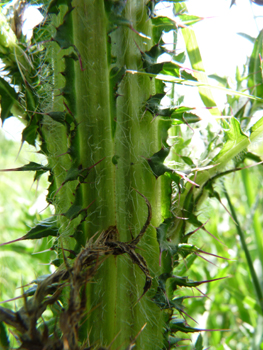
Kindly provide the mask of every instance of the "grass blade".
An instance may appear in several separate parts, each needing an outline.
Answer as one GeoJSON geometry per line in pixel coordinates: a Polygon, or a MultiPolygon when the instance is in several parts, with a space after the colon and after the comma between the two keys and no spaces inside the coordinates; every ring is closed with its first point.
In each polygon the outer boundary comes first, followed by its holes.
{"type": "Polygon", "coordinates": [[[237,232],[240,238],[241,244],[245,254],[247,262],[248,268],[249,268],[252,279],[260,308],[261,310],[262,315],[263,313],[263,296],[259,281],[254,268],[252,259],[248,248],[245,240],[245,236],[244,233],[241,228],[238,220],[234,206],[232,204],[231,200],[227,191],[224,184],[223,185],[224,193],[230,208],[233,217],[237,224],[236,227],[237,232]]]}

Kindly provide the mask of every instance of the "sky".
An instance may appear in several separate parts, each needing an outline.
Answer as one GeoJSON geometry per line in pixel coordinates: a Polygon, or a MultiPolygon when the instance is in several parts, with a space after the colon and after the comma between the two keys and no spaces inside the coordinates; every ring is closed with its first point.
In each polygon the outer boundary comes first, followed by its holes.
{"type": "MultiPolygon", "coordinates": [[[[230,76],[234,80],[236,66],[239,66],[242,72],[242,67],[246,62],[247,58],[251,53],[254,45],[246,39],[236,33],[245,33],[255,38],[263,27],[263,7],[250,2],[250,0],[236,0],[236,4],[230,8],[231,0],[188,0],[186,3],[190,14],[196,15],[204,18],[201,22],[197,23],[193,27],[196,35],[204,64],[207,74],[216,74],[220,76],[230,76]]],[[[21,139],[21,130],[25,127],[12,119],[14,118],[9,118],[5,123],[3,128],[7,137],[20,141],[21,139]]],[[[224,97],[216,92],[214,92],[215,99],[219,104],[224,97]]],[[[183,49],[182,37],[179,36],[179,40],[178,47],[183,49]]],[[[36,19],[36,13],[30,13],[29,17],[36,19]]],[[[25,23],[30,31],[30,20],[25,23]]],[[[168,4],[163,3],[164,9],[168,4]]]]}
{"type": "Polygon", "coordinates": [[[215,73],[222,76],[234,76],[237,65],[241,67],[246,61],[247,56],[251,54],[254,45],[246,39],[237,34],[239,32],[248,34],[253,37],[257,37],[258,33],[263,27],[263,7],[250,2],[249,0],[236,0],[236,4],[230,8],[231,0],[188,0],[187,5],[190,14],[194,14],[198,16],[204,17],[204,20],[198,23],[194,27],[195,31],[207,74],[211,74],[215,73]]]}

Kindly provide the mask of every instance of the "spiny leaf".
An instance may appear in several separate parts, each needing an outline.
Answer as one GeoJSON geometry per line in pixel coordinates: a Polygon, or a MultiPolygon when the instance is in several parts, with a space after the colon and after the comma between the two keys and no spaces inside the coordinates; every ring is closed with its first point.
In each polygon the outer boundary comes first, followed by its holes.
{"type": "Polygon", "coordinates": [[[42,171],[47,172],[45,171],[50,171],[50,168],[48,166],[44,166],[40,164],[33,162],[29,162],[29,163],[23,166],[18,168],[4,169],[0,169],[0,171],[4,172],[11,171],[42,171]]]}
{"type": "Polygon", "coordinates": [[[112,118],[112,136],[114,139],[117,124],[115,119],[117,114],[116,107],[118,93],[117,93],[119,85],[121,82],[125,74],[126,70],[125,66],[120,68],[118,67],[113,67],[110,72],[110,85],[111,99],[110,99],[112,114],[111,112],[112,118]]]}
{"type": "Polygon", "coordinates": [[[156,179],[163,174],[168,171],[170,171],[172,170],[163,164],[163,163],[165,159],[168,155],[170,150],[169,148],[162,147],[160,151],[156,152],[153,156],[147,159],[148,163],[150,166],[156,179]]]}
{"type": "Polygon", "coordinates": [[[69,27],[67,23],[69,12],[64,16],[64,20],[63,22],[60,26],[56,28],[56,33],[52,40],[53,41],[57,42],[61,49],[67,49],[71,47],[76,47],[71,43],[73,42],[70,37],[69,34],[69,27]]]}
{"type": "Polygon", "coordinates": [[[105,2],[105,6],[106,12],[111,13],[113,13],[119,16],[121,16],[122,13],[126,5],[127,1],[125,0],[117,0],[119,1],[113,0],[108,0],[106,1],[105,2]]]}
{"type": "Polygon", "coordinates": [[[8,350],[10,345],[10,342],[8,337],[6,328],[3,322],[0,322],[0,349],[3,350],[8,350]]]}
{"type": "Polygon", "coordinates": [[[240,147],[240,145],[243,141],[245,144],[249,142],[248,135],[244,134],[241,128],[239,121],[234,118],[231,118],[230,123],[231,124],[229,124],[224,121],[223,121],[225,128],[227,128],[225,131],[225,135],[226,141],[223,146],[221,150],[213,160],[214,163],[224,163],[224,159],[228,160],[232,158],[230,153],[235,152],[235,147],[240,147]]]}
{"type": "Polygon", "coordinates": [[[154,42],[158,42],[163,32],[168,32],[172,30],[176,30],[177,29],[175,21],[167,17],[163,16],[157,16],[159,17],[154,16],[156,17],[152,17],[153,32],[154,42]]]}
{"type": "Polygon", "coordinates": [[[17,239],[7,242],[0,244],[0,246],[1,246],[15,242],[24,240],[33,239],[38,239],[46,237],[51,236],[57,237],[58,233],[57,223],[56,222],[53,217],[51,217],[47,219],[42,221],[34,227],[29,231],[28,230],[27,234],[17,239]]]}
{"type": "Polygon", "coordinates": [[[121,15],[121,13],[126,5],[126,1],[121,1],[117,0],[119,1],[106,1],[105,4],[106,11],[108,15],[108,34],[109,34],[121,26],[126,27],[130,29],[138,35],[142,37],[148,39],[152,39],[143,33],[137,31],[132,25],[131,21],[128,20],[128,19],[121,15]]]}
{"type": "MultiPolygon", "coordinates": [[[[74,83],[75,75],[73,74],[74,70],[74,61],[78,61],[78,56],[73,52],[71,52],[71,54],[63,56],[65,67],[64,71],[60,73],[65,77],[65,83],[64,87],[60,90],[62,95],[67,101],[71,106],[75,104],[72,100],[74,95],[74,83]]],[[[72,113],[69,114],[71,114],[71,118],[73,118],[72,113]]]]}
{"type": "Polygon", "coordinates": [[[172,332],[176,332],[180,331],[186,333],[191,333],[205,331],[227,331],[227,329],[199,329],[191,327],[186,324],[185,320],[181,319],[172,319],[172,321],[170,321],[169,325],[172,332]]]}
{"type": "Polygon", "coordinates": [[[67,21],[70,21],[70,16],[71,12],[74,8],[72,6],[70,1],[70,5],[68,6],[68,10],[64,16],[63,22],[60,26],[56,28],[56,32],[55,36],[51,39],[51,41],[55,41],[59,46],[62,49],[67,49],[71,47],[73,48],[78,58],[81,70],[83,71],[85,70],[82,65],[81,55],[80,54],[77,48],[73,43],[72,33],[70,24],[69,26],[67,21]]]}
{"type": "Polygon", "coordinates": [[[115,66],[115,67],[112,68],[110,72],[110,80],[111,86],[114,92],[116,93],[118,86],[120,83],[122,79],[125,74],[126,69],[124,68],[126,67],[122,67],[120,68],[115,66]]]}
{"type": "Polygon", "coordinates": [[[119,27],[119,26],[130,27],[132,26],[131,22],[127,19],[124,17],[120,15],[115,14],[111,12],[109,15],[109,24],[108,31],[109,33],[113,31],[119,27]]]}
{"type": "Polygon", "coordinates": [[[160,105],[160,103],[162,99],[166,94],[167,93],[159,93],[152,96],[146,101],[145,108],[147,110],[154,116],[157,115],[159,115],[160,105]]]}
{"type": "Polygon", "coordinates": [[[66,124],[70,124],[74,120],[72,116],[64,111],[65,112],[52,112],[46,113],[47,115],[53,119],[53,120],[63,124],[68,123],[66,124]]]}
{"type": "MultiPolygon", "coordinates": [[[[186,55],[185,52],[182,52],[177,55],[173,56],[173,61],[181,63],[184,63],[186,59],[186,55]]],[[[178,97],[181,98],[183,98],[183,96],[178,97]]]]}
{"type": "Polygon", "coordinates": [[[161,73],[166,75],[170,75],[174,77],[180,77],[186,80],[190,80],[197,81],[197,79],[193,76],[191,72],[185,70],[183,66],[171,61],[172,62],[164,62],[163,64],[161,73]]]}
{"type": "Polygon", "coordinates": [[[47,219],[42,221],[28,232],[24,237],[24,239],[36,239],[43,238],[48,236],[52,236],[56,237],[58,234],[58,229],[56,220],[54,220],[54,217],[51,217],[47,219]]]}
{"type": "Polygon", "coordinates": [[[16,92],[7,82],[7,81],[0,77],[0,91],[1,101],[0,99],[1,105],[1,119],[3,123],[6,119],[12,115],[11,113],[11,109],[14,104],[17,100],[18,96],[16,92]]]}
{"type": "Polygon", "coordinates": [[[60,190],[67,182],[72,181],[79,180],[80,183],[84,182],[84,181],[87,177],[89,173],[89,171],[99,163],[105,159],[105,157],[103,158],[91,166],[87,168],[83,168],[81,164],[79,166],[73,165],[72,166],[67,172],[65,180],[63,181],[61,185],[58,189],[55,194],[56,195],[60,190]]]}
{"type": "Polygon", "coordinates": [[[30,120],[28,124],[22,133],[22,145],[25,141],[29,144],[33,146],[35,146],[36,139],[38,135],[38,132],[39,124],[42,118],[43,118],[42,115],[37,114],[30,116],[30,120]]]}
{"type": "Polygon", "coordinates": [[[197,332],[204,331],[204,329],[199,329],[191,327],[186,324],[185,320],[179,319],[173,319],[169,324],[170,328],[172,332],[176,332],[180,331],[186,333],[192,333],[197,332]]]}
{"type": "Polygon", "coordinates": [[[181,341],[185,340],[189,340],[191,339],[178,338],[171,336],[168,337],[168,342],[169,346],[174,345],[175,345],[181,341]]]}
{"type": "Polygon", "coordinates": [[[156,228],[157,236],[157,240],[159,244],[160,251],[166,250],[169,246],[169,244],[167,241],[167,233],[171,224],[172,224],[173,220],[172,218],[167,218],[156,228]]]}
{"type": "Polygon", "coordinates": [[[144,51],[140,51],[141,53],[143,64],[144,69],[148,72],[150,71],[150,67],[157,63],[158,57],[166,51],[158,44],[154,45],[154,47],[153,45],[149,51],[142,52],[144,51]]]}
{"type": "MultiPolygon", "coordinates": [[[[66,112],[67,111],[56,111],[52,112],[53,111],[49,112],[43,113],[38,112],[34,112],[34,114],[39,115],[47,115],[52,119],[55,121],[67,126],[70,127],[70,125],[73,121],[74,123],[74,118],[71,114],[66,112]]],[[[66,107],[68,106],[64,103],[64,104],[66,107]]]]}
{"type": "Polygon", "coordinates": [[[181,287],[190,287],[188,288],[196,287],[202,284],[211,282],[227,278],[228,277],[223,277],[215,279],[199,281],[194,281],[190,279],[187,277],[176,276],[172,276],[169,280],[174,291],[175,290],[176,290],[178,286],[181,287]]]}
{"type": "Polygon", "coordinates": [[[159,93],[157,94],[152,96],[146,101],[145,108],[147,110],[154,116],[152,117],[160,116],[164,118],[171,119],[173,125],[177,124],[186,123],[186,124],[200,122],[201,118],[195,114],[190,112],[195,109],[194,108],[182,106],[173,108],[161,108],[160,103],[162,99],[165,95],[165,93],[159,93]]]}
{"type": "Polygon", "coordinates": [[[184,256],[193,253],[201,253],[212,256],[226,260],[231,260],[231,259],[219,256],[215,254],[214,254],[204,251],[201,249],[192,244],[184,243],[180,243],[182,244],[178,244],[178,252],[182,255],[184,256]]]}
{"type": "Polygon", "coordinates": [[[60,11],[60,5],[67,5],[68,7],[72,6],[71,4],[72,0],[52,0],[49,5],[47,13],[51,14],[53,13],[57,15],[60,11]]]}
{"type": "Polygon", "coordinates": [[[79,201],[77,197],[74,203],[66,212],[62,214],[64,216],[71,221],[76,218],[82,213],[87,213],[87,211],[91,205],[96,201],[94,200],[85,208],[83,208],[82,204],[79,204],[79,201]]]}
{"type": "Polygon", "coordinates": [[[46,201],[50,204],[54,203],[53,202],[56,191],[57,188],[56,183],[54,179],[54,175],[52,171],[51,171],[48,177],[48,180],[50,184],[48,188],[48,193],[46,197],[46,201]]]}
{"type": "Polygon", "coordinates": [[[26,105],[28,110],[32,110],[32,111],[37,109],[38,103],[38,98],[36,94],[31,87],[27,84],[26,87],[26,105]]]}

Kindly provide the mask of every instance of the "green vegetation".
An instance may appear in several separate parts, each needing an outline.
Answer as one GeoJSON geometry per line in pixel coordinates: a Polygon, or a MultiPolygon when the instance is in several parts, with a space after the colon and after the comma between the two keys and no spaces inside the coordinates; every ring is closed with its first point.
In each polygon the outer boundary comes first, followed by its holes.
{"type": "MultiPolygon", "coordinates": [[[[23,120],[22,152],[27,144],[38,151],[27,161],[5,164],[3,156],[1,176],[11,189],[5,191],[0,205],[8,214],[5,220],[11,234],[4,231],[0,248],[8,267],[1,277],[5,285],[1,296],[2,300],[14,298],[14,286],[24,285],[17,310],[11,302],[0,308],[0,348],[41,349],[132,349],[173,349],[182,344],[189,348],[188,334],[208,330],[204,339],[199,335],[193,348],[199,350],[211,345],[216,349],[259,348],[262,343],[262,287],[259,282],[257,265],[262,267],[261,219],[256,205],[262,204],[262,194],[258,190],[262,169],[245,167],[262,161],[252,150],[263,135],[263,117],[254,123],[253,115],[261,108],[263,100],[261,65],[261,32],[255,43],[248,70],[248,78],[237,73],[237,89],[232,91],[225,80],[215,76],[228,96],[229,108],[220,113],[213,100],[212,87],[208,84],[194,32],[184,25],[191,26],[202,19],[188,15],[185,1],[173,1],[175,20],[155,15],[154,8],[158,1],[129,0],[125,1],[43,0],[44,21],[35,29],[30,44],[22,35],[17,21],[14,35],[5,17],[1,14],[0,52],[5,74],[0,77],[1,114],[2,122],[14,115],[23,120]],[[19,194],[24,199],[30,185],[24,179],[28,171],[33,173],[33,181],[40,181],[47,190],[46,200],[49,206],[44,214],[30,214],[29,204],[23,202],[22,215],[13,210],[19,173],[22,179],[24,191],[19,194]],[[205,107],[209,109],[216,128],[209,123],[205,128],[195,109],[186,106],[179,85],[197,86],[205,107]],[[184,68],[185,53],[176,51],[178,20],[184,23],[182,30],[193,72],[184,68]],[[172,51],[167,50],[162,35],[173,30],[174,46],[172,51]],[[159,63],[158,58],[164,52],[172,59],[159,63]],[[48,266],[40,267],[39,262],[48,263],[57,270],[51,274],[48,266]],[[37,265],[35,278],[25,266],[37,265]],[[244,190],[236,189],[230,185],[235,181],[244,185],[244,190]],[[242,249],[237,249],[235,229],[239,235],[242,249]],[[161,104],[164,97],[170,97],[170,106],[161,104]],[[207,320],[203,327],[195,324],[195,320],[207,320]],[[222,266],[210,268],[208,260],[222,266]],[[26,270],[22,281],[17,282],[22,270],[26,270]],[[248,267],[253,278],[243,273],[248,267]],[[249,93],[242,91],[244,83],[249,89],[249,93]],[[45,251],[41,254],[31,255],[32,251],[45,251]],[[245,224],[241,218],[250,213],[245,224]],[[247,200],[245,205],[239,200],[245,196],[247,200]],[[175,97],[175,83],[180,96],[175,97]],[[26,230],[21,221],[31,228],[26,230]],[[197,288],[194,295],[190,288],[197,288]]],[[[0,142],[7,149],[13,149],[10,141],[0,142]]],[[[14,17],[20,19],[16,11],[14,17]]]]}

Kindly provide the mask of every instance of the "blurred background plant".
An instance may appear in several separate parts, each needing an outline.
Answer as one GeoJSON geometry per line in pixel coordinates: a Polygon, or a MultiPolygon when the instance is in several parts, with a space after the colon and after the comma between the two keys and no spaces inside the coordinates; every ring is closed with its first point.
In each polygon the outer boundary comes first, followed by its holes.
{"type": "MultiPolygon", "coordinates": [[[[26,178],[22,172],[4,172],[0,171],[0,219],[1,243],[13,240],[24,235],[29,229],[35,226],[37,222],[46,218],[52,209],[48,208],[44,211],[47,204],[45,200],[45,191],[47,180],[44,175],[39,182],[33,184],[33,174],[28,173],[26,178]]],[[[33,280],[38,276],[45,274],[50,273],[49,266],[42,265],[50,260],[52,253],[48,251],[41,254],[35,254],[33,253],[45,250],[50,246],[48,237],[36,242],[28,240],[1,247],[0,254],[0,295],[1,301],[7,300],[21,295],[21,286],[28,283],[33,280]]],[[[6,169],[13,168],[14,164],[18,167],[23,165],[30,158],[31,161],[39,161],[41,157],[35,153],[35,149],[31,146],[25,144],[19,153],[20,142],[11,140],[9,136],[1,128],[0,133],[1,169],[6,169]]],[[[23,300],[20,299],[16,301],[18,307],[23,304],[23,300]]],[[[11,304],[4,304],[1,306],[7,306],[11,304]]]]}
{"type": "MultiPolygon", "coordinates": [[[[223,350],[236,349],[263,349],[263,259],[262,218],[263,200],[262,181],[263,169],[262,164],[253,167],[254,162],[262,162],[262,158],[256,155],[263,155],[263,146],[261,138],[255,145],[249,146],[246,152],[241,152],[233,161],[232,167],[244,168],[242,170],[226,174],[215,184],[210,198],[200,210],[199,217],[202,222],[209,220],[206,226],[208,231],[220,239],[223,244],[201,230],[189,241],[205,250],[209,247],[211,252],[220,256],[226,256],[226,250],[231,260],[220,261],[209,257],[210,263],[197,257],[190,257],[189,261],[182,261],[176,270],[177,275],[184,276],[189,268],[189,278],[193,280],[208,280],[228,276],[228,278],[203,285],[198,288],[206,298],[188,300],[187,312],[197,320],[200,328],[213,329],[227,329],[223,332],[207,332],[203,334],[203,344],[211,349],[223,350]]],[[[263,33],[261,30],[257,38],[249,37],[242,33],[253,45],[253,50],[241,72],[237,66],[235,80],[213,74],[208,77],[218,82],[218,86],[239,91],[248,91],[258,97],[262,96],[262,68],[262,39],[263,33]]],[[[229,127],[224,123],[231,115],[241,122],[242,131],[249,136],[249,128],[262,118],[262,103],[255,102],[236,95],[226,95],[225,107],[222,111],[221,128],[229,127]]],[[[201,127],[197,144],[193,148],[206,148],[215,137],[219,137],[220,131],[217,136],[211,125],[206,126],[205,134],[201,127]]],[[[188,148],[182,155],[193,157],[188,148]]],[[[197,291],[193,289],[193,295],[201,295],[197,291]]],[[[192,349],[199,349],[196,344],[192,349]]],[[[187,138],[184,134],[184,142],[187,138]]],[[[189,147],[191,139],[189,135],[189,147]]],[[[185,295],[185,291],[179,294],[185,295]]]]}

